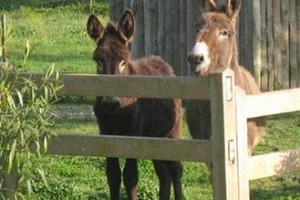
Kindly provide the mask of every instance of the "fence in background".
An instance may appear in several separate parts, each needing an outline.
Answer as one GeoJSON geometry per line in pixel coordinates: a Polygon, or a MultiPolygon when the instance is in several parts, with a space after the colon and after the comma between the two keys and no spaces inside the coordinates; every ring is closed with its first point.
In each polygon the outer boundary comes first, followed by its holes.
{"type": "MultiPolygon", "coordinates": [[[[243,0],[238,29],[239,39],[239,51],[240,63],[250,70],[255,76],[263,91],[269,91],[283,89],[300,87],[300,0],[243,0]]],[[[162,56],[166,61],[172,65],[178,75],[186,75],[190,73],[186,61],[186,57],[188,53],[192,48],[194,41],[195,25],[199,16],[206,10],[208,0],[110,0],[111,6],[111,16],[113,20],[119,20],[123,12],[127,8],[131,8],[135,13],[137,25],[135,38],[132,47],[134,57],[139,57],[150,54],[156,54],[162,56]]],[[[225,0],[216,0],[216,2],[225,2],[225,0]]]]}

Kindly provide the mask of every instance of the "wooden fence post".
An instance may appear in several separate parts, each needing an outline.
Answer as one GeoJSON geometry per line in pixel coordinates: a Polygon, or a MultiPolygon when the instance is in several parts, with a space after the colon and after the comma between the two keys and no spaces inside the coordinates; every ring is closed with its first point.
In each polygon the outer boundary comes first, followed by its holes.
{"type": "Polygon", "coordinates": [[[238,123],[236,124],[237,130],[237,155],[238,179],[239,195],[239,199],[246,200],[250,200],[249,182],[249,178],[248,174],[252,172],[250,170],[249,172],[248,163],[249,159],[248,154],[248,146],[247,125],[247,119],[245,111],[246,105],[246,93],[240,88],[236,87],[235,89],[236,101],[236,118],[238,119],[238,123]]]}
{"type": "Polygon", "coordinates": [[[2,61],[5,62],[6,62],[6,43],[5,45],[6,41],[6,17],[4,13],[2,16],[1,22],[2,34],[1,39],[2,53],[1,51],[2,55],[1,53],[2,57],[2,61]]]}
{"type": "Polygon", "coordinates": [[[232,70],[226,68],[222,73],[218,73],[212,76],[211,81],[211,103],[212,137],[211,139],[212,143],[213,173],[212,171],[213,181],[214,199],[219,200],[238,200],[239,198],[238,176],[237,161],[237,152],[236,129],[236,114],[234,88],[234,76],[232,70]]]}

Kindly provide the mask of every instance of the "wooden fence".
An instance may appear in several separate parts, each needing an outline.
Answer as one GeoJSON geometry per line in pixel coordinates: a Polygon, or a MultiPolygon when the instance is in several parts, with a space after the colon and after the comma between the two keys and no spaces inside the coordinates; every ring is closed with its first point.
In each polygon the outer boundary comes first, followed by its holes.
{"type": "MultiPolygon", "coordinates": [[[[240,63],[248,68],[255,76],[263,91],[267,91],[300,87],[300,0],[243,0],[238,29],[239,37],[239,51],[240,63]]],[[[177,75],[186,75],[190,73],[186,61],[186,57],[188,53],[192,48],[194,42],[195,24],[199,16],[206,10],[208,0],[110,0],[111,4],[111,18],[114,20],[119,20],[125,8],[132,8],[136,16],[137,28],[134,42],[132,46],[133,54],[136,57],[152,54],[156,54],[161,56],[174,67],[177,75]]],[[[225,0],[216,0],[216,2],[225,2],[225,0]]]]}
{"type": "MultiPolygon", "coordinates": [[[[300,111],[300,88],[247,96],[241,89],[234,87],[234,79],[233,72],[228,69],[209,78],[193,77],[172,77],[120,76],[86,75],[62,75],[64,84],[61,94],[66,95],[116,96],[126,96],[166,98],[199,99],[210,100],[212,113],[212,140],[165,139],[161,138],[151,138],[104,136],[66,135],[59,135],[51,138],[49,142],[48,153],[59,155],[88,156],[102,156],[169,160],[180,160],[213,163],[213,194],[215,200],[249,200],[249,181],[261,178],[300,170],[300,149],[248,157],[247,146],[247,118],[278,114],[287,112],[300,111]],[[160,146],[164,146],[165,151],[160,151],[160,146]],[[122,88],[116,86],[122,84],[122,88]],[[132,149],[140,149],[133,152],[132,149]]],[[[42,75],[37,74],[29,76],[36,80],[40,80],[42,75]]]]}

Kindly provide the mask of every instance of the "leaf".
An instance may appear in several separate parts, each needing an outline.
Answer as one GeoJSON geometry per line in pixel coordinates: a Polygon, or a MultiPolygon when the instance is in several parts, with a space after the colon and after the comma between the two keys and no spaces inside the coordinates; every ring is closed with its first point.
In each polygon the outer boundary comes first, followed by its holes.
{"type": "Polygon", "coordinates": [[[22,107],[24,106],[23,99],[23,97],[20,91],[16,89],[15,91],[16,91],[18,97],[19,103],[22,107]]]}
{"type": "Polygon", "coordinates": [[[46,187],[46,188],[50,188],[49,187],[45,174],[43,169],[42,168],[38,168],[37,170],[41,177],[43,182],[44,182],[44,183],[46,187]]]}
{"type": "Polygon", "coordinates": [[[32,187],[31,180],[27,180],[27,189],[29,194],[31,194],[33,190],[32,191],[32,187]]]}
{"type": "Polygon", "coordinates": [[[16,107],[14,100],[12,96],[8,96],[7,99],[8,102],[10,107],[11,108],[15,109],[16,107]]]}
{"type": "Polygon", "coordinates": [[[44,150],[46,153],[48,149],[48,140],[46,136],[45,136],[43,140],[44,150]]]}
{"type": "Polygon", "coordinates": [[[47,87],[44,87],[44,92],[45,100],[48,101],[49,97],[49,92],[47,87]]]}

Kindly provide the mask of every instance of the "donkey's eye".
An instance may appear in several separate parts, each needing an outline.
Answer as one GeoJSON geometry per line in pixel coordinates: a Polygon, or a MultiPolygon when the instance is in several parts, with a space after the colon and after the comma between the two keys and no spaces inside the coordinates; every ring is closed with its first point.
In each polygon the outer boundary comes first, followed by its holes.
{"type": "Polygon", "coordinates": [[[229,31],[225,29],[224,29],[220,31],[220,36],[224,37],[228,37],[229,35],[229,31]]]}

